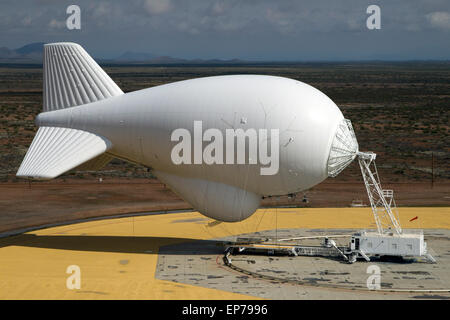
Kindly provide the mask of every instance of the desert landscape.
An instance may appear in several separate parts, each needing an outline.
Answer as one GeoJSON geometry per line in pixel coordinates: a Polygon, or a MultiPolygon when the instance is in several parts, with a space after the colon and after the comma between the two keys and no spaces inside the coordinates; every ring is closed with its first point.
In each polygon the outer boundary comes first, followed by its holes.
{"type": "MultiPolygon", "coordinates": [[[[450,202],[450,165],[449,113],[450,81],[450,62],[366,62],[348,63],[289,63],[189,65],[105,65],[105,70],[122,89],[127,92],[186,79],[216,75],[239,74],[262,74],[288,77],[310,84],[328,95],[341,109],[345,117],[352,121],[361,150],[377,152],[377,164],[383,188],[394,188],[397,206],[448,206],[450,202]]],[[[29,181],[16,178],[15,174],[37,129],[33,120],[42,109],[42,65],[2,64],[0,70],[0,232],[93,217],[154,211],[166,211],[191,208],[188,204],[181,200],[153,176],[151,169],[116,159],[98,172],[70,172],[49,182],[29,181]]],[[[319,185],[292,198],[284,197],[271,197],[263,200],[263,206],[328,207],[348,207],[356,200],[368,201],[357,162],[353,163],[337,177],[328,179],[319,185]]]]}

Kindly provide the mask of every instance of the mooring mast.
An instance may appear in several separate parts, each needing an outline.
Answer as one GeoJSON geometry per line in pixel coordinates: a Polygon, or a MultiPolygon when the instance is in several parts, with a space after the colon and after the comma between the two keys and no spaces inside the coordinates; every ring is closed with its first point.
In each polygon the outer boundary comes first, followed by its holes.
{"type": "Polygon", "coordinates": [[[376,154],[372,152],[358,152],[357,154],[360,167],[366,189],[373,213],[379,234],[384,234],[393,230],[399,235],[402,234],[402,229],[400,225],[398,213],[392,190],[382,189],[377,169],[375,162],[376,154]]]}

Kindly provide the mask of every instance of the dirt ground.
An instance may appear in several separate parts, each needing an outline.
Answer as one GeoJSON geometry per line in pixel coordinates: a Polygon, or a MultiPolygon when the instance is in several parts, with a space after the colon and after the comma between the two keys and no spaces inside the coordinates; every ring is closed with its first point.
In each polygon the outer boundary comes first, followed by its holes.
{"type": "MultiPolygon", "coordinates": [[[[287,77],[307,83],[322,91],[338,105],[345,117],[352,121],[361,151],[373,151],[377,153],[377,165],[383,187],[393,189],[398,206],[450,206],[450,143],[449,126],[450,66],[449,62],[349,63],[332,63],[269,64],[214,66],[106,66],[105,70],[124,91],[128,92],[180,80],[200,77],[233,74],[261,74],[287,77]],[[435,187],[430,186],[433,177],[435,187]]],[[[42,65],[0,65],[0,232],[15,229],[93,217],[142,212],[181,209],[189,209],[189,205],[180,199],[152,177],[151,168],[129,163],[115,159],[99,172],[70,172],[49,182],[34,182],[30,184],[14,176],[38,128],[34,124],[35,116],[42,111],[42,65]]],[[[367,199],[358,165],[355,161],[336,178],[330,179],[293,199],[285,197],[264,199],[262,206],[335,207],[349,206],[353,200],[361,200],[367,205],[367,199]],[[305,194],[307,202],[303,201],[305,194]]]]}
{"type": "MultiPolygon", "coordinates": [[[[84,181],[69,179],[65,181],[57,180],[49,182],[0,183],[0,232],[88,218],[109,216],[121,214],[184,209],[191,209],[190,205],[179,198],[169,189],[155,179],[106,179],[101,182],[89,179],[84,181]]],[[[363,183],[349,182],[336,182],[329,179],[324,182],[293,199],[284,196],[267,198],[262,201],[262,206],[329,207],[347,207],[355,200],[362,200],[364,204],[369,204],[363,183]]],[[[450,183],[436,183],[432,188],[430,183],[397,183],[387,184],[383,187],[395,189],[395,198],[399,206],[450,206],[450,183]]]]}

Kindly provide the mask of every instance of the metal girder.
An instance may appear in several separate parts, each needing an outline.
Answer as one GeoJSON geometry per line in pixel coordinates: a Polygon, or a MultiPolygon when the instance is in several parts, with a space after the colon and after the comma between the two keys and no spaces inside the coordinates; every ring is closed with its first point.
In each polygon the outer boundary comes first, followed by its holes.
{"type": "Polygon", "coordinates": [[[402,234],[402,231],[399,220],[395,202],[393,195],[393,190],[383,190],[381,186],[378,173],[375,162],[376,154],[371,152],[358,152],[357,155],[363,178],[368,196],[374,216],[378,231],[381,234],[385,234],[394,231],[398,234],[402,234]]]}

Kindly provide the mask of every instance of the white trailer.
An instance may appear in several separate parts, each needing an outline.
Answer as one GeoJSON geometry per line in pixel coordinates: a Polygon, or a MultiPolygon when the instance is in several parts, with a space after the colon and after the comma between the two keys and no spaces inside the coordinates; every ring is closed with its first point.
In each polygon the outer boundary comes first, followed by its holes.
{"type": "Polygon", "coordinates": [[[427,252],[427,245],[424,239],[423,231],[411,232],[399,234],[393,233],[380,234],[375,231],[369,231],[363,230],[352,235],[348,250],[346,253],[349,257],[349,262],[355,262],[358,257],[362,257],[368,261],[370,261],[370,257],[377,256],[417,257],[424,256],[431,262],[436,263],[435,259],[427,252]]]}
{"type": "Polygon", "coordinates": [[[431,262],[436,263],[435,259],[427,251],[427,247],[422,230],[404,232],[401,227],[399,218],[394,198],[394,191],[382,189],[375,163],[376,154],[372,153],[368,153],[358,152],[358,159],[374,217],[377,227],[377,231],[369,231],[363,230],[352,235],[348,250],[344,252],[349,258],[349,262],[354,262],[358,257],[362,257],[369,262],[371,256],[380,256],[417,257],[424,256],[431,262]]]}

